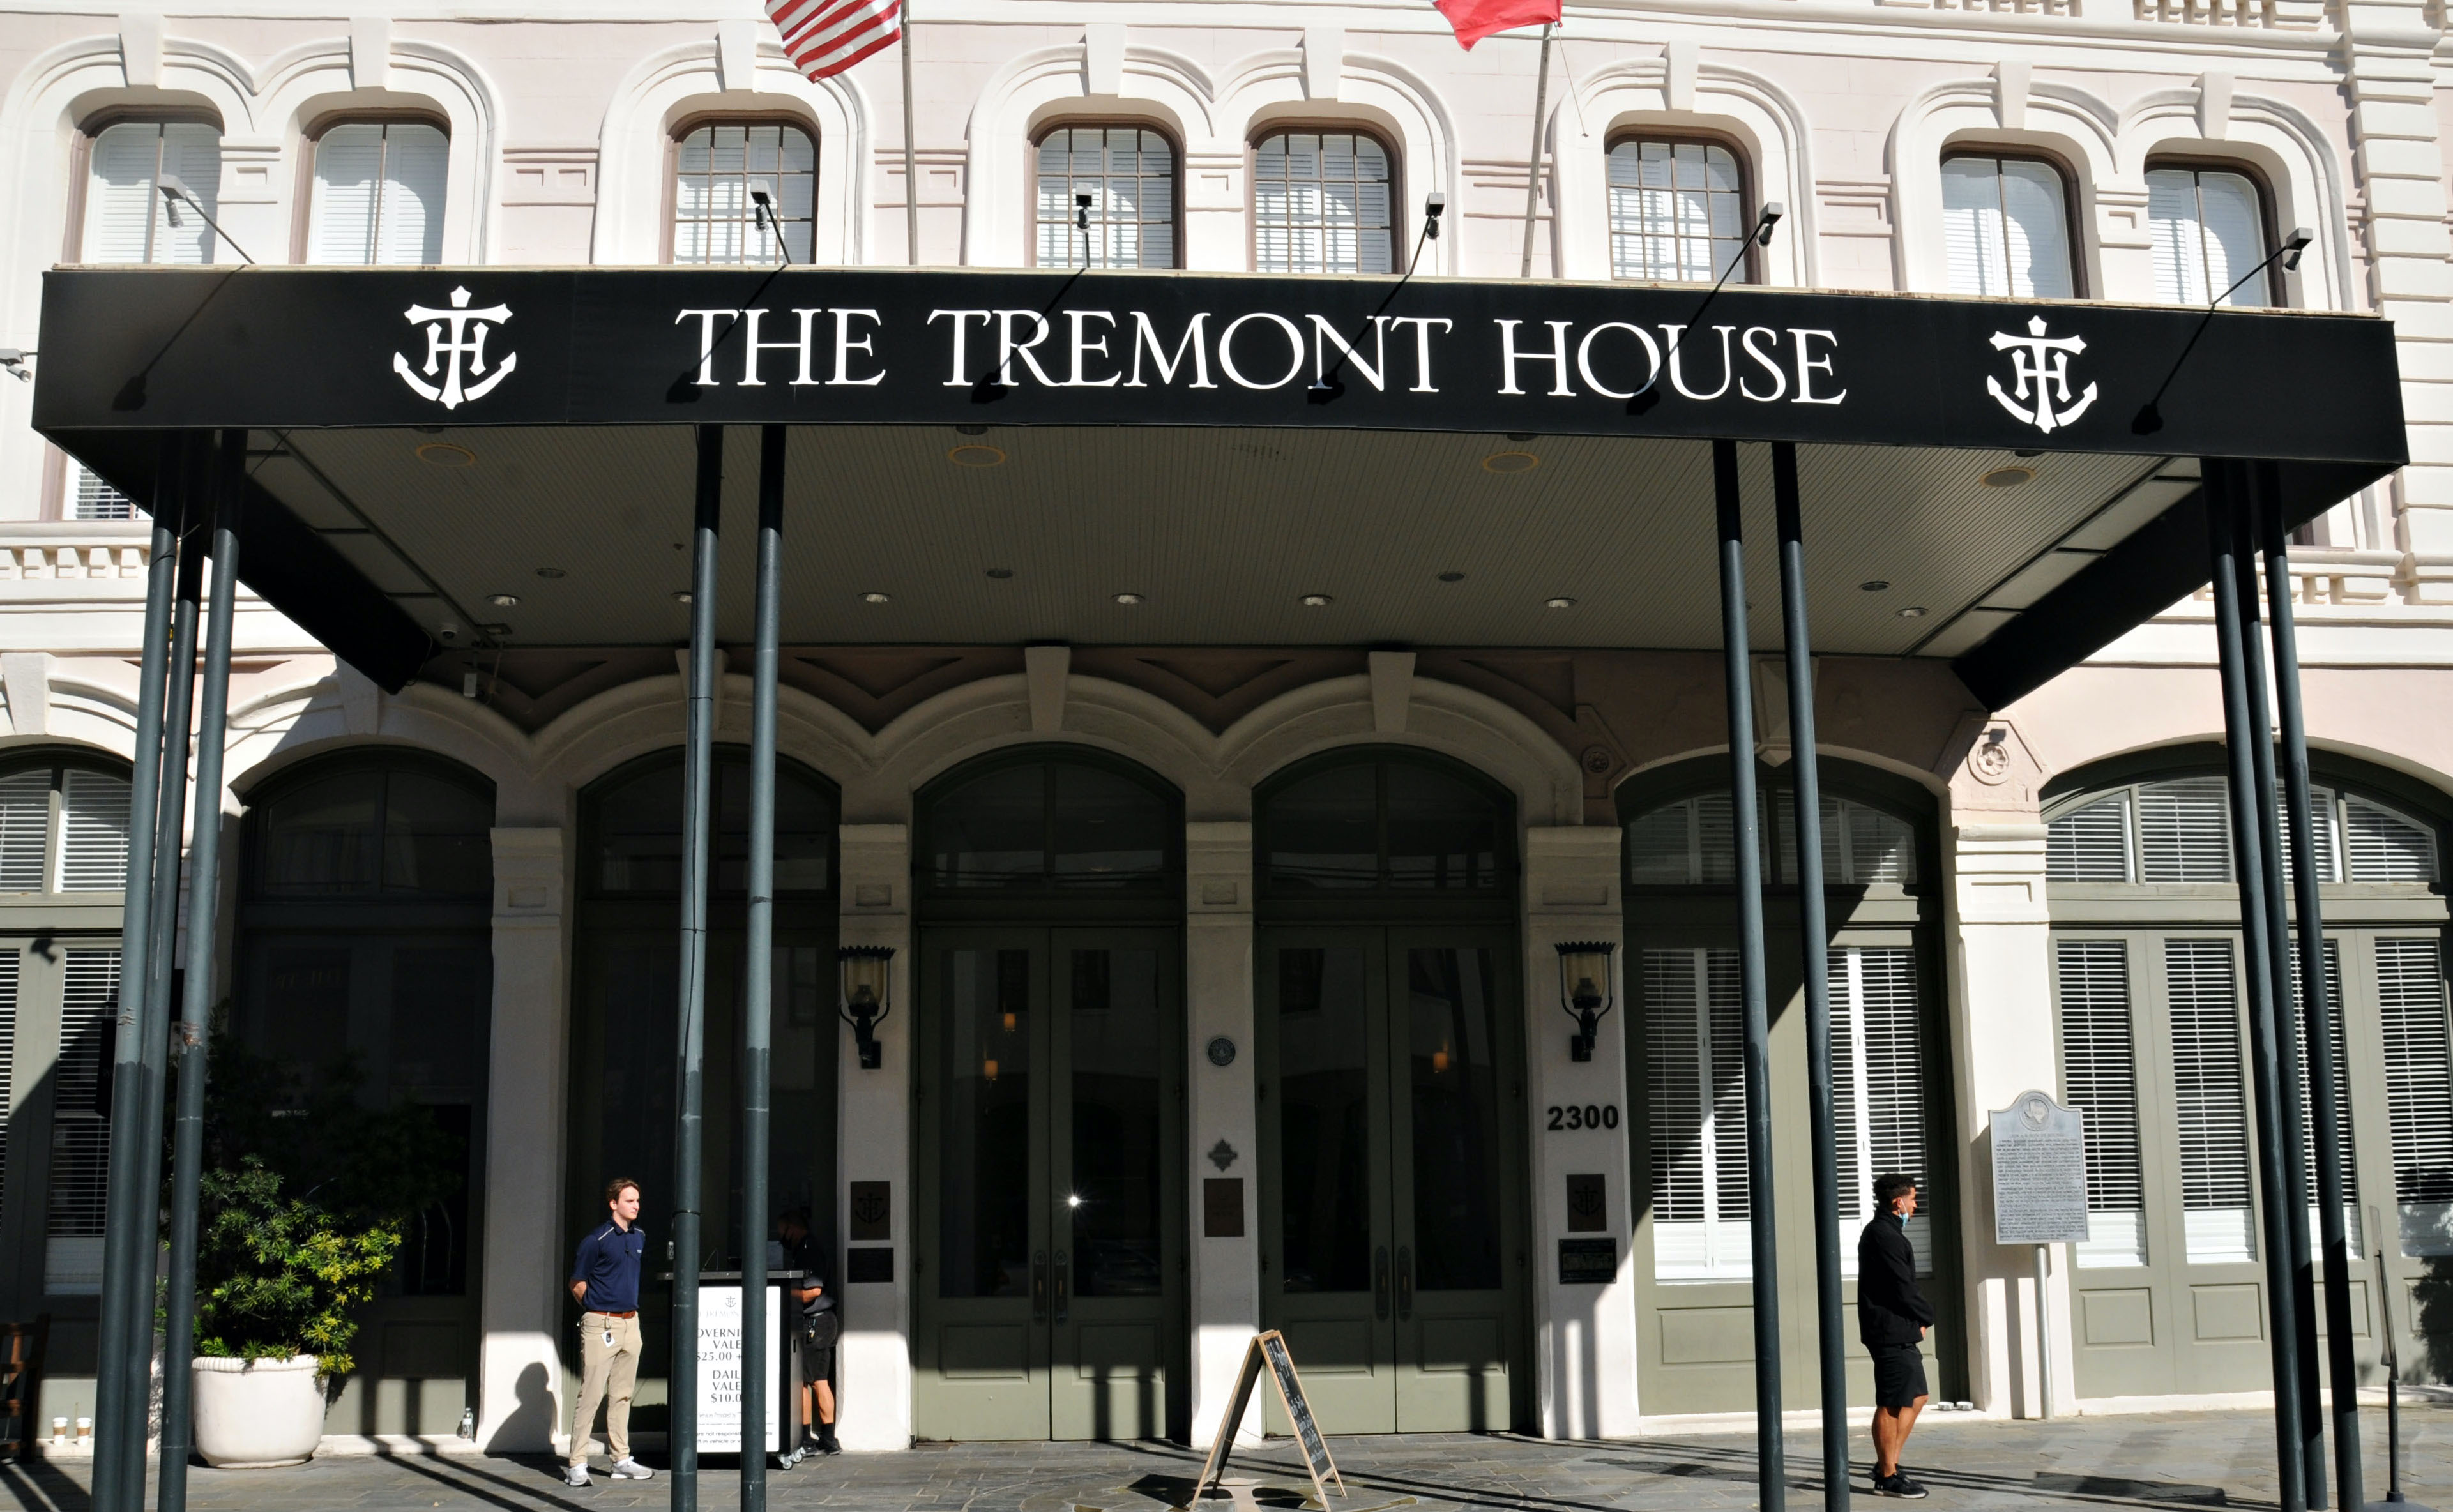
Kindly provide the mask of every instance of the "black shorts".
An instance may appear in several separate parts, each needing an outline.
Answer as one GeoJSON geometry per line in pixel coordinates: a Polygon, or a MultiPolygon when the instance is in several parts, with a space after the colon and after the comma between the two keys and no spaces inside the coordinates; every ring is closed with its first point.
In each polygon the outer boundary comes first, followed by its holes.
{"type": "Polygon", "coordinates": [[[834,1349],[832,1345],[818,1345],[805,1344],[800,1347],[801,1378],[805,1384],[830,1380],[833,1366],[834,1349]]]}
{"type": "Polygon", "coordinates": [[[1876,1405],[1885,1408],[1907,1408],[1929,1394],[1923,1357],[1918,1344],[1871,1346],[1876,1405]]]}

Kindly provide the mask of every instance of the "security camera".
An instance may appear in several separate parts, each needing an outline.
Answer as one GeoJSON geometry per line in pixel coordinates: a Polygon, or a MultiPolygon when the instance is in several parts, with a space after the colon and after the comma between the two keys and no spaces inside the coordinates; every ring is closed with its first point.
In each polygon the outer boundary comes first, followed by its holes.
{"type": "Polygon", "coordinates": [[[446,621],[439,625],[436,632],[439,639],[446,643],[455,642],[460,634],[460,627],[454,622],[446,621]]]}

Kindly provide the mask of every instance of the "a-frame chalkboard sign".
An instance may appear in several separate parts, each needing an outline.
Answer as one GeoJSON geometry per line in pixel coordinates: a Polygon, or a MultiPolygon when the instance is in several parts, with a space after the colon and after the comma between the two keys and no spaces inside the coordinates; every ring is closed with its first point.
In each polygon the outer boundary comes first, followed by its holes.
{"type": "Polygon", "coordinates": [[[1229,1403],[1197,1482],[1185,1505],[1195,1507],[1208,1488],[1218,1483],[1225,1471],[1238,1429],[1249,1406],[1251,1395],[1264,1370],[1274,1383],[1312,1481],[1317,1500],[1326,1506],[1328,1482],[1334,1482],[1341,1497],[1346,1492],[1306,1401],[1284,1335],[1273,1330],[1255,1335],[1244,1359],[1229,1403]]]}

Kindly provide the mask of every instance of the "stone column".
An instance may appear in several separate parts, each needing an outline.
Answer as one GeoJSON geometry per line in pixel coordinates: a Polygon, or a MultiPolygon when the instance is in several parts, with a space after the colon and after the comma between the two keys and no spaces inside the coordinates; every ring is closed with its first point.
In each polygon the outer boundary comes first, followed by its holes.
{"type": "MultiPolygon", "coordinates": [[[[841,826],[841,943],[846,945],[885,945],[893,948],[889,1015],[876,1031],[884,1052],[879,1070],[861,1068],[848,1026],[839,1026],[839,1144],[842,1184],[835,1196],[839,1234],[850,1233],[849,1183],[881,1180],[891,1187],[892,1281],[843,1284],[838,1436],[848,1450],[904,1450],[912,1441],[911,1318],[912,1279],[911,1095],[912,999],[909,830],[904,824],[870,824],[841,826]]],[[[838,984],[829,983],[824,1000],[830,1005],[840,1000],[838,984]]]]}
{"type": "Polygon", "coordinates": [[[488,1088],[481,1299],[482,1334],[477,1442],[492,1453],[542,1453],[558,1445],[567,1430],[563,1363],[557,1346],[565,1317],[563,1233],[568,1031],[565,832],[560,827],[497,827],[490,831],[494,880],[492,951],[494,969],[488,1088]]]}
{"type": "MultiPolygon", "coordinates": [[[[1192,1442],[1205,1446],[1214,1439],[1250,1339],[1260,1326],[1256,1109],[1253,1060],[1254,992],[1251,825],[1241,822],[1192,822],[1187,826],[1187,1175],[1190,1270],[1192,1442]],[[1208,1181],[1232,1182],[1239,1187],[1239,1235],[1205,1238],[1206,1186],[1208,1181]],[[1211,1064],[1207,1048],[1214,1038],[1232,1043],[1234,1058],[1224,1067],[1211,1064]]],[[[1247,1416],[1243,1436],[1258,1439],[1258,1411],[1247,1416]]]]}
{"type": "Polygon", "coordinates": [[[1531,1188],[1529,1273],[1536,1307],[1535,1371],[1541,1433],[1554,1439],[1627,1437],[1638,1431],[1636,1286],[1632,1257],[1633,1204],[1625,1036],[1629,1017],[1623,958],[1611,1013],[1602,1021],[1590,1062],[1571,1060],[1572,1021],[1561,1011],[1557,945],[1570,941],[1625,942],[1619,878],[1621,833],[1612,826],[1532,827],[1526,831],[1524,1006],[1526,1033],[1526,1115],[1531,1188]],[[1562,1239],[1612,1241],[1619,1261],[1616,1279],[1607,1284],[1561,1284],[1556,1258],[1562,1239]],[[1572,1228],[1567,1192],[1569,1176],[1599,1176],[1606,1209],[1600,1230],[1572,1228]],[[1551,1132],[1546,1110],[1552,1104],[1617,1110],[1616,1125],[1551,1132]]]}

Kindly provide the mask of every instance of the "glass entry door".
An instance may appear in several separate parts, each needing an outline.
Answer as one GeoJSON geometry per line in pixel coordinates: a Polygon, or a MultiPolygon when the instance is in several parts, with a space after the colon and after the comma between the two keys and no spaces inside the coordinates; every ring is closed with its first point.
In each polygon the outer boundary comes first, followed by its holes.
{"type": "Polygon", "coordinates": [[[1181,973],[1173,933],[1165,930],[944,928],[923,934],[916,1076],[920,1138],[915,1416],[923,1439],[1126,1439],[1162,1437],[1168,1427],[1168,1387],[1183,1381],[1183,1282],[1181,973]]]}
{"type": "Polygon", "coordinates": [[[1259,979],[1263,1282],[1265,1325],[1284,1330],[1321,1424],[1331,1433],[1500,1429],[1512,1424],[1511,1385],[1525,1368],[1522,1077],[1512,930],[1490,928],[1279,928],[1263,932],[1259,979]]]}

